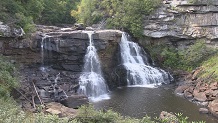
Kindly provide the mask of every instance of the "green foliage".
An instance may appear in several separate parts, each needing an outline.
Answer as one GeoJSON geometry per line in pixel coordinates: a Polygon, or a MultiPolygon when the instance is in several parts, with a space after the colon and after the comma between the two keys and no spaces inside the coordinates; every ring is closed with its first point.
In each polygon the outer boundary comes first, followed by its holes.
{"type": "Polygon", "coordinates": [[[211,56],[208,60],[204,61],[201,67],[201,71],[198,75],[199,78],[203,78],[202,79],[207,81],[208,82],[218,81],[218,62],[217,64],[218,58],[218,54],[214,54],[216,55],[211,56]],[[210,81],[207,80],[209,79],[210,81]]]}
{"type": "Polygon", "coordinates": [[[85,123],[83,122],[90,123],[137,123],[137,122],[139,123],[139,120],[137,119],[126,117],[124,118],[119,114],[110,110],[105,111],[105,112],[101,110],[99,111],[94,110],[93,106],[83,106],[79,109],[79,113],[76,119],[78,123],[85,123]]]}
{"type": "Polygon", "coordinates": [[[216,52],[215,49],[209,48],[204,44],[204,41],[200,40],[198,40],[195,44],[189,47],[189,48],[179,52],[179,54],[181,57],[181,59],[180,59],[183,64],[187,66],[186,69],[188,69],[188,68],[192,70],[193,69],[201,65],[201,64],[204,60],[208,59],[211,54],[214,54],[216,52]]]}
{"type": "Polygon", "coordinates": [[[98,11],[96,7],[98,6],[98,0],[81,0],[80,4],[77,6],[77,10],[73,10],[71,11],[71,15],[76,17],[77,18],[77,22],[86,24],[87,25],[95,24],[96,23],[100,21],[102,17],[102,14],[98,11]]]}
{"type": "Polygon", "coordinates": [[[197,67],[201,65],[201,63],[207,59],[213,54],[216,52],[213,48],[209,48],[205,45],[203,41],[199,40],[196,43],[185,49],[181,50],[179,50],[174,47],[170,47],[166,45],[156,45],[151,47],[147,47],[150,52],[153,59],[158,63],[163,66],[169,68],[176,69],[180,69],[188,71],[191,71],[197,67]]]}
{"type": "Polygon", "coordinates": [[[142,37],[143,29],[143,17],[153,11],[161,2],[160,0],[82,0],[79,5],[76,12],[74,9],[71,13],[71,15],[76,17],[78,21],[78,22],[83,23],[87,25],[91,25],[92,24],[97,23],[103,19],[106,19],[108,29],[109,28],[123,29],[127,30],[134,35],[134,36],[139,38],[142,37]]]}
{"type": "Polygon", "coordinates": [[[174,116],[176,117],[170,117],[165,119],[155,118],[155,120],[159,123],[207,123],[204,121],[190,121],[192,122],[188,121],[188,117],[182,115],[184,114],[180,113],[175,113],[174,116]]]}
{"type": "Polygon", "coordinates": [[[13,88],[17,87],[18,85],[17,79],[16,79],[15,75],[14,75],[16,71],[14,65],[13,65],[7,61],[2,58],[2,55],[0,58],[0,97],[6,98],[10,96],[10,90],[13,88]]]}
{"type": "MultiPolygon", "coordinates": [[[[7,98],[7,99],[0,98],[0,122],[3,123],[167,123],[167,121],[172,121],[171,119],[165,120],[158,119],[154,120],[153,120],[149,117],[145,116],[144,118],[140,119],[136,119],[128,117],[124,117],[117,113],[110,110],[106,111],[101,111],[103,110],[98,111],[94,110],[93,106],[83,106],[79,109],[79,113],[76,117],[72,119],[66,118],[60,118],[56,115],[46,115],[42,113],[35,113],[35,114],[24,112],[21,108],[17,106],[15,101],[11,98],[7,98]]],[[[188,123],[188,119],[187,117],[183,117],[182,114],[178,114],[176,120],[180,123],[188,123]]],[[[201,121],[202,122],[191,122],[194,123],[206,123],[201,121]]]]}
{"type": "Polygon", "coordinates": [[[15,16],[18,21],[16,22],[16,26],[21,27],[23,28],[24,32],[29,33],[30,33],[35,31],[35,27],[33,23],[33,20],[31,16],[26,16],[22,13],[16,13],[15,16]]]}
{"type": "Polygon", "coordinates": [[[41,16],[39,22],[46,24],[52,25],[53,24],[67,23],[71,24],[75,22],[75,20],[71,15],[71,10],[76,8],[76,4],[79,0],[48,0],[43,0],[44,8],[41,14],[41,16]]]}
{"type": "Polygon", "coordinates": [[[51,25],[55,24],[66,23],[73,24],[75,21],[74,16],[73,18],[70,14],[71,10],[76,8],[76,4],[81,0],[27,0],[0,0],[0,21],[2,21],[7,24],[11,26],[15,26],[22,27],[26,33],[32,32],[35,31],[34,23],[48,24],[51,25]]]}
{"type": "Polygon", "coordinates": [[[0,122],[3,123],[73,123],[73,120],[72,122],[68,122],[69,119],[65,118],[59,118],[58,116],[54,115],[46,115],[42,113],[34,114],[29,114],[23,111],[17,106],[15,101],[14,100],[10,98],[4,99],[0,98],[0,117],[0,122]]]}
{"type": "Polygon", "coordinates": [[[108,27],[113,28],[115,28],[127,30],[135,36],[135,37],[140,38],[142,37],[143,31],[143,17],[153,11],[160,3],[160,1],[158,0],[126,0],[119,3],[117,4],[119,5],[114,14],[111,18],[108,19],[108,27]]]}

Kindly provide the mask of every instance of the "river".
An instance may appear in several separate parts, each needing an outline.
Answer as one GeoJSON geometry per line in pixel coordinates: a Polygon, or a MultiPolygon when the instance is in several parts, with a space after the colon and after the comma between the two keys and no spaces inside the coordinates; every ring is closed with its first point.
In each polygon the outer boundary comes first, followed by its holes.
{"type": "Polygon", "coordinates": [[[206,121],[206,123],[218,123],[218,119],[215,118],[210,115],[205,114],[201,114],[198,110],[200,106],[197,105],[181,97],[175,95],[173,89],[174,85],[166,85],[156,88],[134,87],[122,87],[115,90],[110,93],[110,99],[97,102],[93,102],[95,108],[98,109],[111,109],[125,116],[130,116],[136,118],[141,118],[147,115],[154,118],[155,117],[159,117],[160,112],[163,111],[178,113],[183,113],[183,115],[189,117],[189,121],[206,121]]]}

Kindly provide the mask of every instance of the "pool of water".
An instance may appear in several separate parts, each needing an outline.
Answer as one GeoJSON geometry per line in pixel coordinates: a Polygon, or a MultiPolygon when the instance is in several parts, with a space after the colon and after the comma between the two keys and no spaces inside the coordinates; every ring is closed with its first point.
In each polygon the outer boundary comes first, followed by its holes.
{"type": "Polygon", "coordinates": [[[206,123],[218,123],[218,119],[215,118],[209,115],[204,114],[200,114],[198,110],[199,106],[181,97],[177,96],[173,93],[172,85],[167,85],[169,86],[164,86],[156,88],[134,87],[125,87],[119,88],[109,94],[110,95],[110,99],[96,102],[93,102],[95,108],[98,109],[111,109],[125,116],[129,116],[137,118],[141,118],[147,115],[151,117],[159,117],[160,112],[163,111],[178,113],[183,113],[185,117],[186,116],[189,117],[189,120],[194,121],[206,121],[206,123]]]}

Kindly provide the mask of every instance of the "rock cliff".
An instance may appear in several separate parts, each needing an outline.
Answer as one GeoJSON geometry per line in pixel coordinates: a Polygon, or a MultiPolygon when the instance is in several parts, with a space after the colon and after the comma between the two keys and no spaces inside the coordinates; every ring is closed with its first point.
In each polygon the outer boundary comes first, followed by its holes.
{"type": "MultiPolygon", "coordinates": [[[[36,33],[32,34],[31,38],[24,39],[18,38],[13,35],[2,35],[0,39],[0,50],[2,54],[8,57],[13,63],[17,63],[21,66],[19,72],[20,70],[22,88],[21,89],[22,92],[29,97],[34,96],[31,98],[34,98],[36,103],[40,103],[40,101],[35,94],[34,90],[33,85],[35,85],[37,91],[44,102],[59,101],[66,99],[66,94],[69,96],[74,95],[77,90],[79,81],[78,80],[79,76],[82,71],[84,63],[84,58],[89,41],[88,34],[80,30],[76,30],[69,28],[61,28],[53,26],[46,26],[38,25],[37,27],[38,31],[36,33]]],[[[114,71],[119,63],[119,43],[123,32],[116,30],[98,30],[93,35],[93,41],[99,55],[100,60],[102,63],[102,69],[104,76],[108,83],[111,88],[117,87],[118,83],[114,81],[115,77],[114,71]]]]}
{"type": "Polygon", "coordinates": [[[200,38],[204,38],[207,44],[213,46],[217,46],[218,32],[218,2],[214,0],[202,0],[199,2],[195,1],[195,3],[190,3],[190,1],[186,0],[164,0],[163,5],[159,8],[153,13],[144,20],[144,35],[148,37],[150,37],[154,39],[160,39],[160,38],[164,39],[168,42],[181,43],[182,41],[182,44],[178,44],[181,45],[185,45],[184,43],[191,42],[195,40],[200,38]]]}

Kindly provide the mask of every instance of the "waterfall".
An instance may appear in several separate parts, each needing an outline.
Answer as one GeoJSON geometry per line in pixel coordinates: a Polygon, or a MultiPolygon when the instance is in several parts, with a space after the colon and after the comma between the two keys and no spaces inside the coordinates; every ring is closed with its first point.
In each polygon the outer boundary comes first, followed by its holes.
{"type": "Polygon", "coordinates": [[[146,53],[137,43],[130,41],[129,41],[126,33],[123,33],[122,36],[120,44],[121,57],[122,63],[125,68],[127,72],[127,84],[130,86],[136,86],[155,87],[156,85],[160,85],[162,83],[168,83],[170,82],[170,78],[168,73],[161,69],[153,68],[155,67],[150,66],[146,53]]]}
{"type": "Polygon", "coordinates": [[[47,66],[46,68],[45,61],[45,57],[47,59],[51,57],[52,55],[51,50],[52,50],[50,38],[51,38],[53,37],[45,34],[43,34],[41,40],[41,47],[40,45],[41,49],[40,48],[41,56],[41,64],[40,69],[42,72],[46,72],[47,66]]]}
{"type": "Polygon", "coordinates": [[[41,40],[41,65],[40,69],[41,71],[45,71],[44,62],[44,53],[45,41],[48,36],[46,35],[44,35],[41,40]]]}
{"type": "Polygon", "coordinates": [[[108,92],[108,88],[106,84],[105,80],[102,75],[101,66],[96,49],[93,42],[92,35],[95,32],[91,31],[83,31],[88,34],[89,38],[89,45],[87,48],[86,53],[84,59],[84,67],[82,73],[79,78],[79,83],[80,87],[79,88],[78,93],[83,94],[84,94],[90,98],[91,100],[96,101],[103,99],[107,99],[109,97],[106,95],[108,92]]]}

